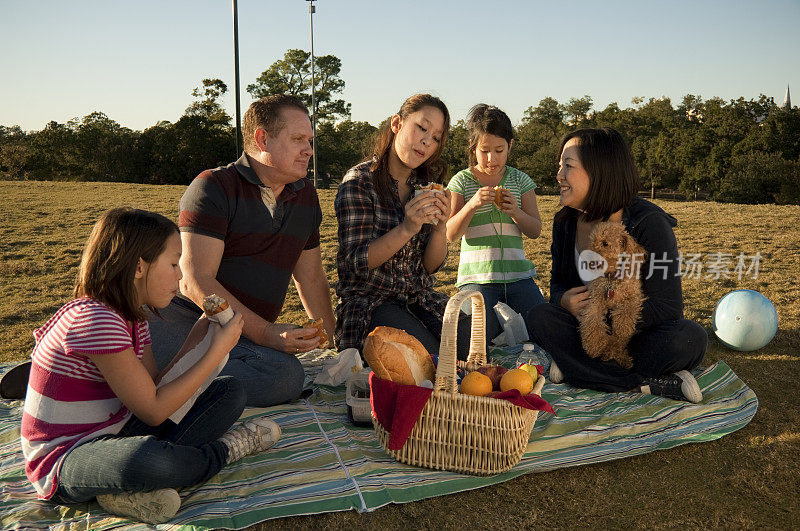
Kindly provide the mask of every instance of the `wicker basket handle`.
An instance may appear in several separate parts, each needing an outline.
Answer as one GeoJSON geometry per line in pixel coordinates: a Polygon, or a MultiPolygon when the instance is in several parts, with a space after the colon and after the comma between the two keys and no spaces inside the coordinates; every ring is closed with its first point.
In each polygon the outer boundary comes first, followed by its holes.
{"type": "Polygon", "coordinates": [[[446,390],[452,394],[458,391],[456,380],[457,354],[456,352],[457,330],[460,311],[464,301],[470,297],[472,304],[471,337],[469,353],[467,363],[479,366],[486,364],[485,315],[485,306],[482,294],[473,290],[464,290],[458,292],[449,299],[444,313],[438,363],[434,385],[434,390],[446,390]]]}

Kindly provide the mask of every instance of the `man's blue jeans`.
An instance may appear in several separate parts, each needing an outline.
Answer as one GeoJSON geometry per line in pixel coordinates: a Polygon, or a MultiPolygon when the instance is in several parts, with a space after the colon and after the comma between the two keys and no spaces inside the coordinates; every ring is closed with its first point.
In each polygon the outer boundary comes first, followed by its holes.
{"type": "MultiPolygon", "coordinates": [[[[295,356],[259,345],[242,336],[237,345],[229,352],[229,360],[221,374],[234,376],[243,383],[247,394],[247,407],[266,407],[287,402],[296,399],[303,390],[305,375],[302,365],[295,356]]],[[[159,310],[162,318],[152,316],[149,320],[153,354],[160,369],[166,367],[183,344],[189,332],[201,314],[200,310],[191,302],[176,296],[167,308],[159,310]]]]}
{"type": "Polygon", "coordinates": [[[531,308],[545,302],[542,294],[532,277],[505,284],[500,283],[482,284],[467,284],[460,286],[458,290],[474,290],[479,292],[483,295],[486,309],[486,342],[490,344],[493,339],[503,331],[493,307],[499,302],[503,302],[521,315],[524,320],[531,308]]]}
{"type": "Polygon", "coordinates": [[[218,440],[240,416],[245,406],[245,392],[241,382],[230,376],[216,378],[198,398],[194,405],[178,425],[169,420],[156,427],[149,426],[135,417],[131,418],[117,435],[102,436],[82,444],[68,453],[62,464],[59,475],[59,486],[53,499],[57,503],[68,504],[85,502],[101,494],[124,492],[145,492],[163,488],[180,488],[204,482],[217,473],[224,466],[228,453],[227,447],[218,440]]]}

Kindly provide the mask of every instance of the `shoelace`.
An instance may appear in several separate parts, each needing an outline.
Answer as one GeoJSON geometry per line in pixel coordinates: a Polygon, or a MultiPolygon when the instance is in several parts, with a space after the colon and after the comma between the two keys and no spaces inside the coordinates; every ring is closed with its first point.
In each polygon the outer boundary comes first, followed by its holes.
{"type": "Polygon", "coordinates": [[[259,437],[257,430],[250,429],[247,424],[241,424],[233,429],[230,438],[225,441],[231,443],[230,452],[234,460],[240,459],[257,449],[261,441],[261,437],[259,437]]]}
{"type": "Polygon", "coordinates": [[[659,377],[655,378],[649,378],[645,381],[651,385],[655,384],[664,387],[671,385],[680,385],[681,381],[679,378],[673,377],[659,377]]]}

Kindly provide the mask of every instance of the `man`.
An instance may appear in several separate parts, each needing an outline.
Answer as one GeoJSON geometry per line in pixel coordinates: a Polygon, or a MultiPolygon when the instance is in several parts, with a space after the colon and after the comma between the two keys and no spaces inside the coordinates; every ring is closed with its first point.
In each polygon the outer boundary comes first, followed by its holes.
{"type": "Polygon", "coordinates": [[[322,266],[319,231],[322,215],[316,191],[306,176],[313,134],[307,108],[294,96],[274,95],[255,101],[243,116],[244,153],[234,164],[203,172],[195,178],[181,198],[179,223],[183,248],[180,265],[184,274],[179,295],[162,312],[163,320],[155,318],[150,321],[153,350],[160,367],[165,366],[180,347],[200,313],[204,297],[214,293],[224,298],[244,319],[243,334],[221,374],[237,377],[246,385],[248,406],[265,407],[295,399],[303,389],[304,371],[295,355],[317,347],[317,339],[309,337],[312,330],[275,322],[283,306],[290,278],[294,279],[302,304],[311,319],[323,318],[328,336],[333,338],[334,322],[328,281],[322,266]]]}

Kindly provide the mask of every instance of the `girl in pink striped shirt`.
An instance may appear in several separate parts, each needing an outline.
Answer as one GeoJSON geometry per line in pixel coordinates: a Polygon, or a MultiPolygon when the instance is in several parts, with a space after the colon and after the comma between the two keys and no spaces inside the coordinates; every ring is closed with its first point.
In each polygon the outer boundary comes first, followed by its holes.
{"type": "Polygon", "coordinates": [[[182,275],[178,263],[182,245],[176,224],[159,214],[127,208],[109,210],[95,225],[84,251],[72,301],[63,306],[44,326],[34,332],[35,344],[21,428],[21,442],[26,461],[26,473],[40,498],[66,504],[85,502],[95,498],[106,511],[151,523],[163,522],[175,515],[181,504],[176,488],[197,484],[216,474],[225,464],[273,445],[280,435],[280,428],[271,420],[261,418],[232,426],[243,411],[246,397],[242,384],[231,377],[216,377],[178,424],[168,419],[205,382],[240,337],[243,318],[237,314],[223,327],[202,318],[196,323],[178,356],[195,347],[211,328],[209,347],[198,362],[175,379],[158,388],[159,375],[152,353],[150,336],[143,305],[154,312],[166,306],[176,293],[182,275]]]}

